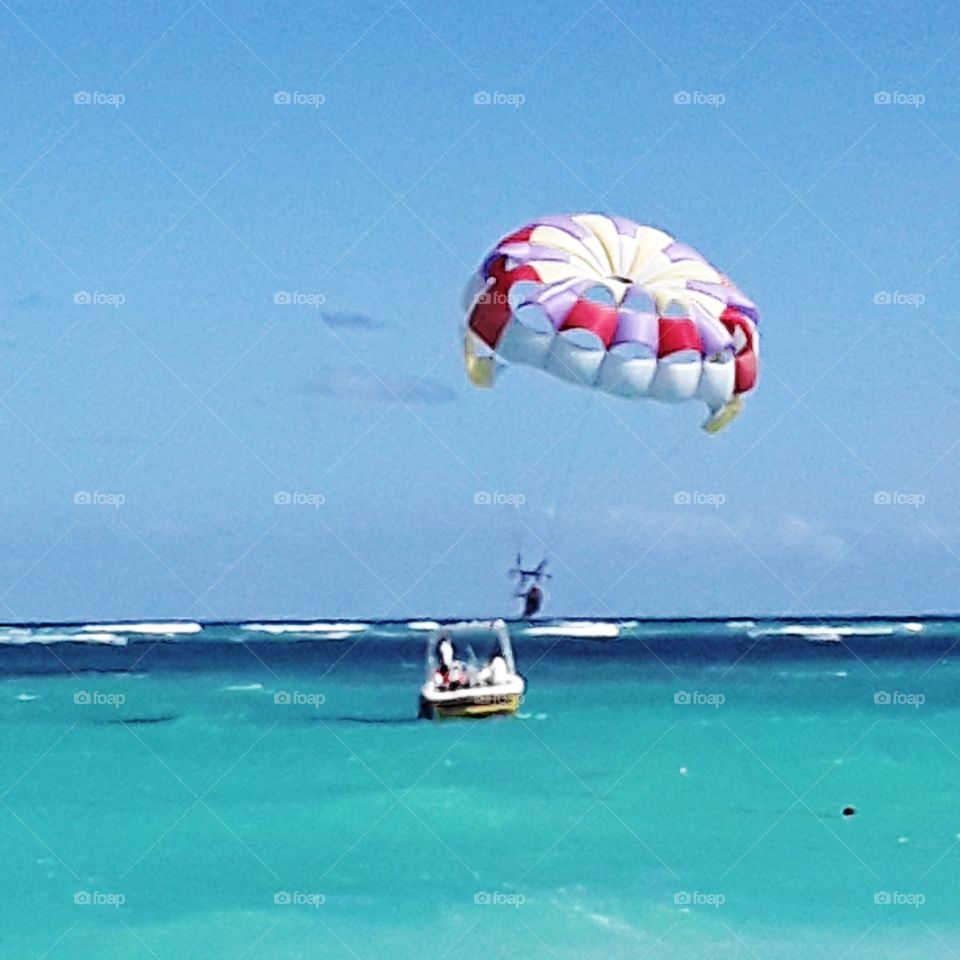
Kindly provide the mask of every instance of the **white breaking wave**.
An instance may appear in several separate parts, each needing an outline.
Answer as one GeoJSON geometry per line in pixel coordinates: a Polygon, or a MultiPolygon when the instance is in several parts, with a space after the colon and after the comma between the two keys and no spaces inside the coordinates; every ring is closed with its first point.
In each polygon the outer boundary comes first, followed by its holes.
{"type": "Polygon", "coordinates": [[[226,691],[239,691],[241,692],[263,690],[263,683],[252,683],[250,684],[243,684],[231,685],[221,688],[226,691]]]}
{"type": "Polygon", "coordinates": [[[201,624],[194,622],[144,622],[142,623],[120,624],[89,624],[81,627],[82,632],[99,631],[139,634],[158,635],[170,635],[195,634],[203,631],[201,624]]]}
{"type": "Polygon", "coordinates": [[[909,632],[918,633],[924,631],[924,624],[917,622],[906,622],[902,624],[903,629],[909,632]]]}
{"type": "Polygon", "coordinates": [[[797,636],[814,641],[827,642],[840,642],[844,636],[884,636],[894,634],[895,628],[891,626],[837,626],[821,624],[797,624],[778,628],[768,628],[749,630],[748,635],[751,639],[772,636],[797,636]]]}
{"type": "Polygon", "coordinates": [[[261,632],[276,635],[291,633],[330,633],[351,634],[369,629],[369,625],[362,623],[346,623],[312,622],[303,624],[281,623],[249,623],[241,624],[241,629],[253,632],[261,632]]]}
{"type": "Polygon", "coordinates": [[[437,629],[441,626],[438,622],[430,620],[421,620],[417,621],[411,621],[406,623],[407,627],[412,630],[433,630],[437,629]]]}
{"type": "Polygon", "coordinates": [[[50,644],[71,642],[104,644],[124,647],[127,643],[127,638],[111,633],[88,632],[72,634],[58,633],[39,633],[29,629],[11,629],[0,634],[0,645],[50,644]]]}
{"type": "Polygon", "coordinates": [[[805,631],[800,634],[804,639],[814,642],[829,643],[837,643],[842,642],[843,635],[836,631],[824,628],[820,630],[805,631]]]}
{"type": "Polygon", "coordinates": [[[525,636],[561,636],[609,639],[619,637],[620,628],[617,624],[602,622],[571,622],[544,626],[531,627],[524,630],[525,636]]]}
{"type": "Polygon", "coordinates": [[[81,635],[63,635],[63,639],[85,642],[91,641],[111,645],[127,645],[127,638],[110,632],[86,632],[81,635]]]}

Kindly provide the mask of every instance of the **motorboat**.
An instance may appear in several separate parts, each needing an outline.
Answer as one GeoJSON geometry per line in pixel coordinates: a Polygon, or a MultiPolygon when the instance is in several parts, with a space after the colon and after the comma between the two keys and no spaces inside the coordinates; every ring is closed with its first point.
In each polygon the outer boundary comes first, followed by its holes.
{"type": "Polygon", "coordinates": [[[478,717],[516,712],[524,695],[525,679],[517,673],[508,627],[502,618],[490,621],[472,621],[443,625],[430,634],[426,646],[425,681],[421,687],[419,716],[423,718],[478,717]]]}

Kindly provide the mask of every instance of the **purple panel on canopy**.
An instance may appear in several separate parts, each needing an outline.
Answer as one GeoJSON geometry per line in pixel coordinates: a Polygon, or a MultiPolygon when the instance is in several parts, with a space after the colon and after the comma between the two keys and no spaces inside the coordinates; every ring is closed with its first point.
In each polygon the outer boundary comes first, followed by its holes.
{"type": "Polygon", "coordinates": [[[690,280],[685,283],[686,288],[711,297],[725,306],[728,305],[732,291],[731,288],[719,283],[711,283],[703,281],[690,280]]]}
{"type": "Polygon", "coordinates": [[[589,231],[573,220],[571,216],[567,215],[552,215],[538,219],[532,226],[549,226],[554,227],[570,234],[578,239],[582,240],[586,238],[590,235],[589,231]]]}
{"type": "Polygon", "coordinates": [[[624,236],[635,237],[639,230],[639,225],[632,220],[614,215],[607,217],[615,224],[618,234],[624,236]]]}
{"type": "Polygon", "coordinates": [[[713,297],[727,305],[732,306],[740,310],[755,322],[758,318],[758,311],[755,305],[736,286],[700,281],[689,281],[687,285],[688,289],[695,290],[713,297]]]}
{"type": "Polygon", "coordinates": [[[679,242],[674,242],[663,250],[665,254],[671,262],[676,262],[686,260],[692,260],[703,263],[708,262],[698,251],[686,244],[679,242]]]}
{"type": "Polygon", "coordinates": [[[626,308],[621,308],[618,312],[618,324],[613,341],[613,345],[628,343],[637,343],[648,347],[652,352],[656,352],[659,340],[659,321],[655,314],[636,311],[626,308]]]}
{"type": "Polygon", "coordinates": [[[569,262],[570,255],[553,247],[531,244],[525,241],[518,241],[501,245],[496,252],[507,256],[519,261],[542,260],[569,262]]]}
{"type": "Polygon", "coordinates": [[[755,323],[759,320],[759,312],[755,304],[744,294],[738,288],[734,286],[728,299],[728,304],[737,308],[747,316],[755,323]]]}
{"type": "Polygon", "coordinates": [[[690,303],[691,317],[699,333],[704,355],[708,356],[728,350],[732,350],[734,344],[732,335],[720,321],[713,318],[696,303],[690,303]]]}
{"type": "Polygon", "coordinates": [[[545,287],[539,291],[533,299],[525,302],[536,304],[542,308],[555,328],[559,330],[567,315],[574,305],[586,290],[595,284],[587,279],[585,280],[565,281],[545,287]]]}

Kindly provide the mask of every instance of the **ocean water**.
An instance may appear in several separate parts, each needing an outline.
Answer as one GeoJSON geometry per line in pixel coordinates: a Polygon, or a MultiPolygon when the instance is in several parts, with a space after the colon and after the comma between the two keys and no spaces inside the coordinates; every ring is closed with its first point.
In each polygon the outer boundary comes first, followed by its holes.
{"type": "Polygon", "coordinates": [[[528,693],[518,716],[472,721],[416,721],[428,624],[115,624],[0,627],[0,904],[0,957],[11,960],[393,958],[956,957],[960,952],[960,621],[906,617],[898,620],[550,622],[510,627],[528,693]]]}

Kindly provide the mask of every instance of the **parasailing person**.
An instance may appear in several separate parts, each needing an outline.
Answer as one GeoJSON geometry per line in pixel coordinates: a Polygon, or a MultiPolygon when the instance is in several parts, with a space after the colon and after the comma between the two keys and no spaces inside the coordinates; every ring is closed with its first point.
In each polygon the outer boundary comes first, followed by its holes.
{"type": "Polygon", "coordinates": [[[529,569],[523,568],[520,554],[518,554],[515,568],[511,569],[510,575],[518,577],[518,587],[515,597],[524,599],[524,608],[521,615],[521,619],[530,619],[538,614],[542,606],[544,598],[544,592],[541,585],[542,580],[551,578],[551,575],[545,572],[547,560],[543,560],[534,568],[529,569]]]}

